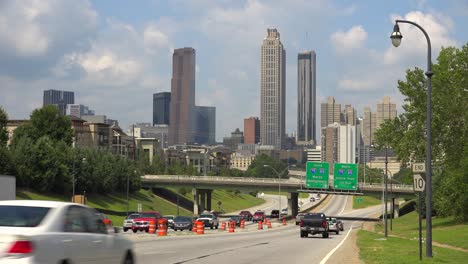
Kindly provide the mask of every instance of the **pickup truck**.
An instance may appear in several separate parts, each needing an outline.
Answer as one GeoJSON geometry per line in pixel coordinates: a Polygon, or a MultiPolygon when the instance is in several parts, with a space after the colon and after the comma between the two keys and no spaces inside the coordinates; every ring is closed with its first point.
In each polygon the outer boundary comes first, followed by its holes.
{"type": "Polygon", "coordinates": [[[303,238],[308,236],[308,234],[312,234],[313,235],[318,234],[322,234],[323,239],[324,238],[328,238],[329,236],[329,226],[325,214],[321,213],[306,213],[302,219],[299,224],[300,226],[300,237],[303,238]]]}
{"type": "Polygon", "coordinates": [[[203,213],[198,217],[197,221],[203,221],[204,223],[204,227],[210,227],[211,229],[215,228],[218,229],[219,224],[219,220],[217,216],[215,214],[211,213],[203,213]]]}

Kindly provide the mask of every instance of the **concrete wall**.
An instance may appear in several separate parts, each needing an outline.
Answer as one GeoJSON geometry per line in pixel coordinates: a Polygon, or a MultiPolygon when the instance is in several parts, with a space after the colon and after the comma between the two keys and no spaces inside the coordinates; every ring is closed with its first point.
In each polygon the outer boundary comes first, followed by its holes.
{"type": "Polygon", "coordinates": [[[12,176],[10,176],[0,175],[0,200],[15,200],[16,198],[16,178],[12,176]]]}

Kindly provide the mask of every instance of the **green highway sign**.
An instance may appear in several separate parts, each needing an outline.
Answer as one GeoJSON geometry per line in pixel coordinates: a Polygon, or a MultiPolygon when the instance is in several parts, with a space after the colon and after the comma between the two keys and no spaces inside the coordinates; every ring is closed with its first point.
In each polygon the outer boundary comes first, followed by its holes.
{"type": "Polygon", "coordinates": [[[358,168],[357,164],[338,163],[334,163],[334,189],[349,190],[357,190],[358,184],[358,168]]]}
{"type": "Polygon", "coordinates": [[[329,166],[328,162],[307,162],[306,167],[306,188],[311,188],[328,189],[329,177],[329,166]]]}

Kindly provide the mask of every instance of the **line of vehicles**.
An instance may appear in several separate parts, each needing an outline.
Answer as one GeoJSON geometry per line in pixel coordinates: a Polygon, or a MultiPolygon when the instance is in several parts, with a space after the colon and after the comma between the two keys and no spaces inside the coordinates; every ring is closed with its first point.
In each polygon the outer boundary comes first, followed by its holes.
{"type": "Polygon", "coordinates": [[[324,213],[306,213],[300,216],[297,216],[296,221],[300,227],[300,238],[308,237],[309,234],[314,235],[321,234],[323,238],[329,238],[329,233],[334,232],[337,236],[340,231],[344,231],[344,225],[342,221],[335,218],[326,217],[324,213]],[[299,221],[297,220],[299,217],[299,221]]]}

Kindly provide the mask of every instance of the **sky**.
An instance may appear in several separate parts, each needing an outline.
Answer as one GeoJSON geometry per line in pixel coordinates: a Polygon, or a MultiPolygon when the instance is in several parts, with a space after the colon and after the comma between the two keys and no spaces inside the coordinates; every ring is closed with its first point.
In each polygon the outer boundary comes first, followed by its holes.
{"type": "Polygon", "coordinates": [[[43,90],[54,89],[75,92],[75,103],[87,105],[97,113],[118,120],[122,128],[126,129],[134,122],[152,122],[152,93],[170,91],[173,49],[192,46],[196,51],[196,105],[216,106],[216,137],[219,142],[237,128],[243,129],[243,118],[260,115],[260,46],[267,33],[267,28],[277,28],[286,51],[286,133],[294,133],[297,128],[297,53],[313,49],[317,55],[317,120],[320,125],[320,104],[329,96],[334,96],[337,103],[353,105],[361,116],[365,106],[370,106],[375,112],[377,102],[385,96],[390,96],[400,111],[404,99],[397,89],[397,81],[405,78],[405,70],[416,67],[426,69],[427,44],[422,33],[416,27],[405,24],[399,25],[403,38],[400,48],[393,48],[389,37],[393,30],[394,20],[399,18],[413,21],[425,28],[432,41],[432,59],[435,63],[441,47],[453,46],[460,47],[468,43],[468,0],[448,0],[444,1],[414,0],[377,1],[373,0],[352,1],[324,0],[144,0],[136,1],[112,0],[82,1],[74,0],[0,0],[0,104],[12,119],[27,119],[33,110],[42,106],[43,90]]]}

